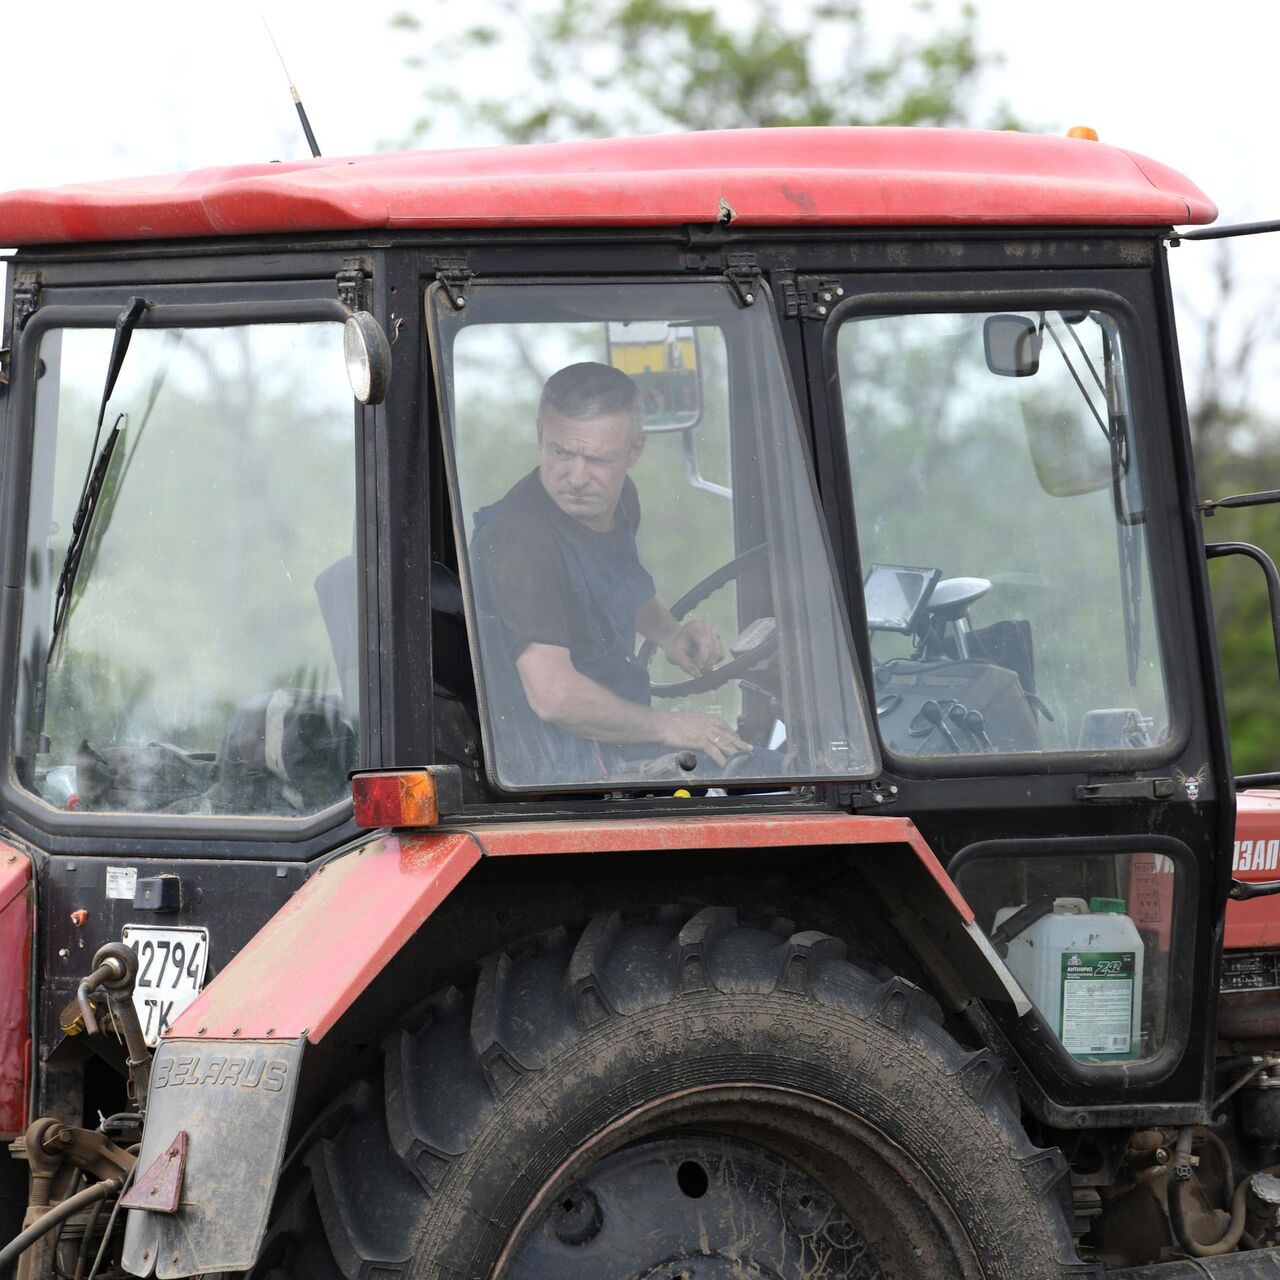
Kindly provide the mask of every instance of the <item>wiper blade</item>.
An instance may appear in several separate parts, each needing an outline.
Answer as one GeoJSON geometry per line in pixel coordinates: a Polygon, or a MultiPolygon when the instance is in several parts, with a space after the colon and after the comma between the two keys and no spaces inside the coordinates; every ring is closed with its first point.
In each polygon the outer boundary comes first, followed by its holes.
{"type": "Polygon", "coordinates": [[[89,464],[72,526],[68,547],[58,577],[47,662],[51,660],[58,637],[69,611],[73,588],[92,522],[92,516],[103,487],[125,414],[119,415],[104,445],[98,449],[107,406],[121,370],[133,331],[148,305],[144,298],[130,297],[116,321],[114,339],[103,389],[89,464]]]}
{"type": "Polygon", "coordinates": [[[58,578],[47,661],[51,660],[57,640],[69,610],[73,588],[92,524],[92,518],[102,491],[116,445],[121,434],[121,423],[127,421],[127,414],[121,413],[117,418],[91,469],[73,522],[68,546],[58,578]]]}

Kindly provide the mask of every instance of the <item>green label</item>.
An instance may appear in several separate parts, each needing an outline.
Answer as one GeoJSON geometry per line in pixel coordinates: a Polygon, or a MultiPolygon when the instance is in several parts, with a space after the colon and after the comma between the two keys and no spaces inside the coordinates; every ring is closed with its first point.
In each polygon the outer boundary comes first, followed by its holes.
{"type": "Polygon", "coordinates": [[[1130,1053],[1132,1048],[1132,1023],[1136,952],[1064,952],[1062,958],[1062,991],[1060,1037],[1067,1051],[1076,1056],[1121,1055],[1130,1053]]]}

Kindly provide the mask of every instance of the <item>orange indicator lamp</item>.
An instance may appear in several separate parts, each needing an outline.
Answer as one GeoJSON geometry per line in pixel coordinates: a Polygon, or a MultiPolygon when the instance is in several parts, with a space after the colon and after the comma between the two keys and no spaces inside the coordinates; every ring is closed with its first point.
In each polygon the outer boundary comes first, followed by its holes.
{"type": "Polygon", "coordinates": [[[358,772],[352,775],[351,782],[355,824],[365,829],[417,827],[431,827],[438,824],[442,815],[455,812],[461,808],[461,776],[456,766],[426,766],[417,768],[358,772]]]}
{"type": "Polygon", "coordinates": [[[1067,131],[1067,137],[1097,142],[1099,139],[1098,133],[1092,127],[1086,126],[1074,126],[1067,131]]]}

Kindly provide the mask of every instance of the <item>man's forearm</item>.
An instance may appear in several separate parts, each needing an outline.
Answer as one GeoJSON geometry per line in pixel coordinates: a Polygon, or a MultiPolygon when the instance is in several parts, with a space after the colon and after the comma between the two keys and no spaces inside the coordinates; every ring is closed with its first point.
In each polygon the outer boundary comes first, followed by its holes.
{"type": "Polygon", "coordinates": [[[622,698],[567,664],[543,664],[527,661],[523,655],[517,664],[530,706],[540,718],[576,735],[608,743],[662,742],[664,713],[645,705],[622,698]]]}
{"type": "Polygon", "coordinates": [[[636,629],[647,639],[651,641],[664,650],[680,631],[680,624],[658,597],[655,595],[637,610],[635,617],[636,629]]]}

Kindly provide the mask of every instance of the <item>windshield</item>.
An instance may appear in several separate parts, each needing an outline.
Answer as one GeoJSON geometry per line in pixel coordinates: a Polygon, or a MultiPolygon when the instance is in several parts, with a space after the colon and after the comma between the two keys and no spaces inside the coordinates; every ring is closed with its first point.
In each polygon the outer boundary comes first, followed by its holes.
{"type": "Polygon", "coordinates": [[[1035,752],[1139,750],[1158,747],[1170,734],[1170,708],[1154,611],[1146,516],[1121,325],[1109,312],[1078,309],[999,314],[943,313],[860,317],[845,321],[837,335],[838,364],[876,681],[876,707],[884,747],[897,756],[948,756],[1035,752]]]}
{"type": "Polygon", "coordinates": [[[291,816],[316,812],[344,797],[355,756],[359,711],[356,636],[354,417],[342,356],[341,326],[316,323],[185,330],[137,329],[107,408],[101,446],[95,447],[95,424],[113,340],[111,329],[71,329],[47,331],[40,340],[15,742],[21,784],[48,803],[69,810],[291,816]]]}
{"type": "Polygon", "coordinates": [[[457,536],[470,597],[489,775],[498,786],[515,790],[594,786],[641,788],[782,783],[871,776],[877,765],[769,304],[740,308],[722,282],[673,284],[474,285],[462,313],[439,290],[429,299],[448,430],[457,536]]]}

